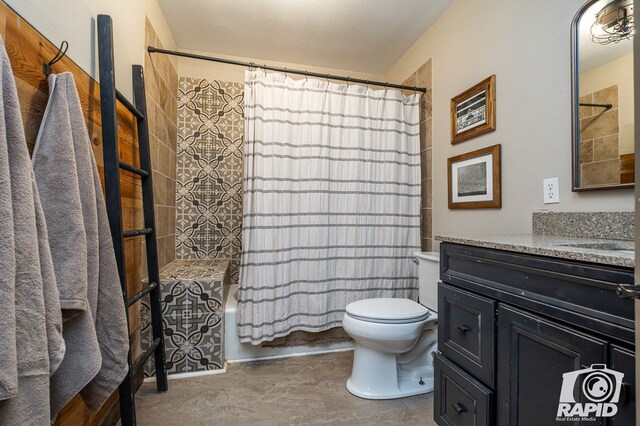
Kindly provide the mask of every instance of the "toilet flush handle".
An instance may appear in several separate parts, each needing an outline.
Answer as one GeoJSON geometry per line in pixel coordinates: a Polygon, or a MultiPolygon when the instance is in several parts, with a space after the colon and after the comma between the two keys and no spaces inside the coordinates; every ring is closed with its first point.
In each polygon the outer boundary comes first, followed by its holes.
{"type": "Polygon", "coordinates": [[[417,258],[416,257],[412,257],[411,260],[416,264],[420,263],[419,262],[417,258]]]}

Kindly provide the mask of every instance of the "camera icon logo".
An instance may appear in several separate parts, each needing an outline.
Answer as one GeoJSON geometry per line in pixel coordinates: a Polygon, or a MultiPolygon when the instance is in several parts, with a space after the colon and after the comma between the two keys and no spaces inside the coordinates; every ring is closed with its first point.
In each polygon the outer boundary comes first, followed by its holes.
{"type": "Polygon", "coordinates": [[[579,419],[601,417],[613,417],[617,412],[617,404],[620,398],[624,373],[609,369],[603,364],[592,364],[591,367],[569,372],[563,374],[563,381],[560,394],[557,416],[557,420],[579,419]]]}

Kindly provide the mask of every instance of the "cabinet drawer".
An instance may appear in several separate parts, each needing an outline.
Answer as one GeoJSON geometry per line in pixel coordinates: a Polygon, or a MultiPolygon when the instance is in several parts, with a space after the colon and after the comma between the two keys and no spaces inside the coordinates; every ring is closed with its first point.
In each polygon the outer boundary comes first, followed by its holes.
{"type": "Polygon", "coordinates": [[[434,417],[437,424],[451,426],[469,426],[494,425],[493,392],[460,369],[439,353],[434,353],[435,384],[434,417]]]}
{"type": "Polygon", "coordinates": [[[438,347],[443,354],[490,387],[494,387],[495,377],[495,350],[495,315],[496,303],[486,298],[440,283],[438,293],[438,347]]]}

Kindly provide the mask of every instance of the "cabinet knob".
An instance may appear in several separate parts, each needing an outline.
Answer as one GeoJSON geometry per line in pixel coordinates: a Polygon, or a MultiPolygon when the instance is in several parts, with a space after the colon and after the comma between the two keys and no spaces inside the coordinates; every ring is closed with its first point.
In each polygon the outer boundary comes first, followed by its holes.
{"type": "Polygon", "coordinates": [[[618,284],[616,291],[617,295],[621,298],[640,298],[640,285],[630,285],[626,286],[622,284],[618,284]]]}
{"type": "Polygon", "coordinates": [[[470,329],[469,327],[462,325],[456,325],[455,328],[458,333],[462,335],[469,331],[470,329]]]}
{"type": "Polygon", "coordinates": [[[458,414],[460,414],[467,411],[465,406],[459,402],[455,402],[457,403],[451,404],[451,406],[458,414]]]}

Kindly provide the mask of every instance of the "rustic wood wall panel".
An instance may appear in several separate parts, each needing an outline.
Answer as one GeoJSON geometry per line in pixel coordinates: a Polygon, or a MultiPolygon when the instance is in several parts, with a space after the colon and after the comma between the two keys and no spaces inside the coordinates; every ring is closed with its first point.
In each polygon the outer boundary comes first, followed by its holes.
{"type": "MultiPolygon", "coordinates": [[[[16,80],[29,152],[32,151],[48,98],[48,83],[42,69],[42,64],[49,61],[57,51],[57,47],[52,44],[34,28],[21,18],[3,2],[0,5],[0,34],[4,40],[16,80]]],[[[68,71],[73,73],[77,86],[100,174],[103,179],[103,163],[99,87],[98,83],[66,56],[53,66],[53,72],[58,73],[68,71]]],[[[90,413],[78,396],[72,400],[59,415],[56,424],[61,425],[86,425],[111,424],[115,422],[119,414],[116,392],[98,413],[90,413]]],[[[124,172],[121,178],[121,183],[123,198],[123,219],[125,229],[143,228],[143,220],[140,180],[132,173],[124,172]]],[[[135,134],[135,121],[126,108],[118,103],[119,150],[120,158],[131,164],[139,165],[138,150],[135,134]]],[[[131,296],[140,289],[142,273],[141,237],[127,240],[125,246],[128,291],[131,296]]],[[[130,334],[132,342],[139,342],[140,326],[140,315],[138,306],[130,309],[130,334]]],[[[134,359],[139,355],[139,344],[134,346],[134,359]]]]}

